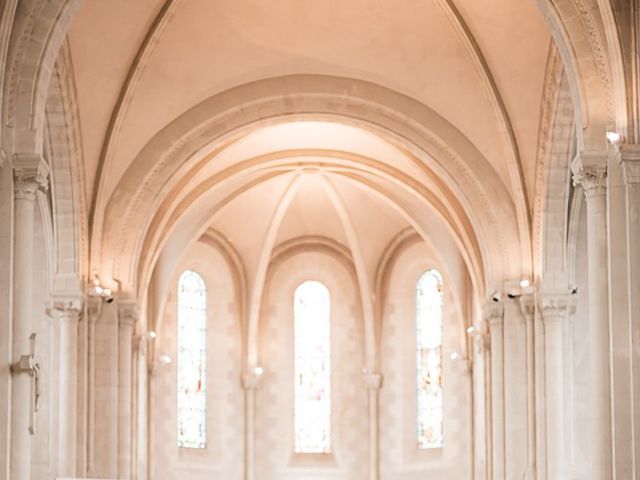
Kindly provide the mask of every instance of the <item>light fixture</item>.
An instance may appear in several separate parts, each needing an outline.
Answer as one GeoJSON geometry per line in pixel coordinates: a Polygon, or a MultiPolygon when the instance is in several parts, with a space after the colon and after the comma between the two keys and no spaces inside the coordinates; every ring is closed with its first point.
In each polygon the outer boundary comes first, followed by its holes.
{"type": "Polygon", "coordinates": [[[88,289],[87,293],[89,297],[98,297],[103,299],[107,303],[112,303],[114,299],[112,295],[112,291],[108,288],[104,288],[101,284],[101,282],[97,272],[94,272],[90,280],[90,285],[91,285],[88,289]]]}
{"type": "Polygon", "coordinates": [[[469,326],[466,330],[466,331],[468,334],[472,334],[475,330],[475,327],[473,326],[469,326]]]}
{"type": "Polygon", "coordinates": [[[459,355],[458,352],[453,352],[452,354],[451,352],[450,359],[454,361],[458,359],[459,359],[459,355]]]}
{"type": "Polygon", "coordinates": [[[525,288],[529,287],[530,283],[528,279],[522,279],[520,282],[520,286],[523,288],[525,288]]]}
{"type": "Polygon", "coordinates": [[[147,332],[147,336],[148,338],[153,340],[153,339],[157,338],[157,333],[153,330],[151,330],[147,332]]]}
{"type": "Polygon", "coordinates": [[[607,131],[606,134],[607,141],[612,145],[616,147],[620,145],[623,141],[623,137],[620,133],[613,131],[607,131]]]}
{"type": "Polygon", "coordinates": [[[491,295],[491,299],[495,302],[500,302],[501,298],[501,293],[496,291],[497,292],[492,293],[491,295]]]}
{"type": "Polygon", "coordinates": [[[257,376],[261,376],[264,372],[263,368],[258,366],[254,368],[254,374],[257,376]]]}

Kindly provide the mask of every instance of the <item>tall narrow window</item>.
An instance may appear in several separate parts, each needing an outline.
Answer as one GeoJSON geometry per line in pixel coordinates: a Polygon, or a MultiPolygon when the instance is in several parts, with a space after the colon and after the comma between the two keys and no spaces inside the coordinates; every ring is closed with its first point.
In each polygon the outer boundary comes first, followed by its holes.
{"type": "Polygon", "coordinates": [[[187,269],[179,278],[178,287],[178,350],[177,367],[178,371],[177,386],[177,446],[185,448],[206,448],[206,442],[206,289],[205,282],[199,274],[187,269]]]}
{"type": "Polygon", "coordinates": [[[295,440],[294,447],[296,453],[329,453],[331,448],[330,439],[331,434],[330,425],[331,410],[330,389],[330,295],[328,290],[322,283],[315,281],[307,281],[298,286],[294,295],[295,396],[294,417],[295,440]]]}
{"type": "Polygon", "coordinates": [[[442,338],[443,324],[442,319],[443,293],[443,284],[441,274],[436,270],[429,270],[421,275],[417,283],[416,292],[417,382],[417,444],[419,449],[425,449],[443,447],[443,396],[442,373],[442,338]]]}

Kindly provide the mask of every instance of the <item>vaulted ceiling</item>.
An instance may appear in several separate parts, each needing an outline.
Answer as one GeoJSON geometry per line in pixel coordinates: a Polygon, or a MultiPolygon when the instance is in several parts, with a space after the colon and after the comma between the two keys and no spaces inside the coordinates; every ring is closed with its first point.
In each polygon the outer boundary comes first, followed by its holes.
{"type": "MultiPolygon", "coordinates": [[[[208,228],[214,228],[236,245],[251,268],[257,268],[266,242],[272,245],[305,235],[329,237],[353,249],[356,242],[369,277],[389,240],[409,227],[424,237],[446,235],[450,244],[458,246],[472,278],[481,279],[488,267],[474,256],[494,239],[470,233],[473,217],[492,207],[497,211],[487,213],[495,230],[499,216],[518,217],[520,240],[526,245],[534,191],[540,105],[551,38],[532,1],[494,0],[490,5],[470,0],[355,0],[343,1],[183,0],[85,1],[67,36],[77,92],[88,199],[95,220],[140,184],[147,184],[147,171],[166,165],[148,146],[165,138],[166,149],[179,148],[184,142],[167,136],[168,126],[187,124],[187,115],[212,98],[221,98],[232,110],[236,88],[258,81],[303,75],[350,79],[376,85],[430,111],[441,127],[456,133],[441,141],[472,155],[470,182],[487,191],[481,206],[451,171],[452,158],[430,166],[431,172],[399,141],[384,139],[371,130],[323,118],[294,118],[265,124],[210,145],[203,143],[192,153],[199,163],[181,163],[149,199],[157,208],[141,221],[150,232],[138,233],[137,248],[153,262],[165,245],[180,249],[208,228]],[[147,170],[135,170],[136,160],[145,157],[147,170]],[[424,204],[412,203],[421,194],[424,204]],[[277,229],[269,230],[277,216],[277,229]],[[481,180],[494,177],[496,184],[481,180]]],[[[431,120],[414,108],[417,120],[427,124],[431,120]]]]}

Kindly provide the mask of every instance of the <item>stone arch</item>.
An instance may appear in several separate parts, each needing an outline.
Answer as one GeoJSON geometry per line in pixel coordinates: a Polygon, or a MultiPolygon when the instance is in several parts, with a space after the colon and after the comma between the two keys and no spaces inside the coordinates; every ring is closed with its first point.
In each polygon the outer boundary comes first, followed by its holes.
{"type": "Polygon", "coordinates": [[[7,57],[8,61],[8,69],[5,73],[3,111],[3,144],[10,145],[13,152],[42,152],[44,113],[50,79],[68,28],[82,0],[20,0],[16,5],[7,57]]]}
{"type": "Polygon", "coordinates": [[[233,89],[208,99],[184,114],[159,132],[142,150],[118,184],[104,212],[104,223],[96,226],[92,250],[103,255],[94,259],[94,265],[109,275],[122,275],[121,280],[132,287],[134,271],[128,267],[115,272],[109,256],[114,251],[127,254],[126,264],[132,265],[141,244],[141,238],[125,239],[124,248],[118,247],[122,234],[134,225],[149,226],[173,176],[202,159],[192,154],[207,148],[213,151],[240,131],[245,133],[266,124],[299,118],[308,115],[351,123],[391,137],[405,149],[416,155],[456,190],[458,197],[467,201],[466,211],[475,210],[482,219],[475,226],[483,244],[490,249],[492,244],[511,245],[515,250],[509,253],[506,248],[490,255],[496,262],[487,261],[487,283],[506,276],[518,276],[530,268],[521,254],[518,228],[508,211],[513,212],[513,203],[505,187],[487,161],[464,136],[445,120],[427,107],[409,98],[382,87],[359,80],[313,75],[294,75],[258,81],[233,89]],[[507,268],[498,258],[512,264],[507,268]],[[510,241],[500,240],[506,234],[510,241]]]}
{"type": "Polygon", "coordinates": [[[574,106],[571,95],[569,81],[562,66],[557,62],[551,61],[548,68],[541,117],[541,123],[538,150],[539,166],[536,180],[538,195],[535,214],[534,237],[534,252],[536,277],[542,280],[543,288],[553,290],[567,288],[568,259],[567,243],[570,215],[570,205],[572,190],[570,165],[574,155],[576,143],[574,106]]]}
{"type": "Polygon", "coordinates": [[[87,257],[87,232],[83,180],[82,149],[80,140],[77,105],[68,48],[65,44],[58,61],[55,65],[49,88],[45,106],[45,133],[44,144],[50,167],[53,232],[53,273],[56,279],[55,285],[62,291],[69,291],[79,288],[79,281],[86,275],[87,257]]]}
{"type": "Polygon", "coordinates": [[[610,1],[600,0],[596,3],[583,0],[534,0],[543,16],[558,47],[567,74],[574,105],[577,127],[577,139],[580,149],[604,151],[606,147],[605,133],[608,129],[621,130],[624,135],[628,126],[628,117],[626,109],[626,91],[621,48],[615,20],[610,1]]]}

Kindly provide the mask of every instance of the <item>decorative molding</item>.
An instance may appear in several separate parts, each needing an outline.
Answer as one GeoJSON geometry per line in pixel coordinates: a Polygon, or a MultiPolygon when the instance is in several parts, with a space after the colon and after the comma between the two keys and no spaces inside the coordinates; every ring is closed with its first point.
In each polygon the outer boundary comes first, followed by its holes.
{"type": "Polygon", "coordinates": [[[640,145],[636,144],[630,145],[624,144],[619,147],[619,163],[621,164],[623,171],[624,181],[626,185],[636,184],[640,183],[640,145]]]}
{"type": "Polygon", "coordinates": [[[40,154],[14,154],[13,160],[14,180],[14,193],[16,199],[26,199],[33,200],[37,190],[46,191],[49,185],[49,167],[40,154]]]}

